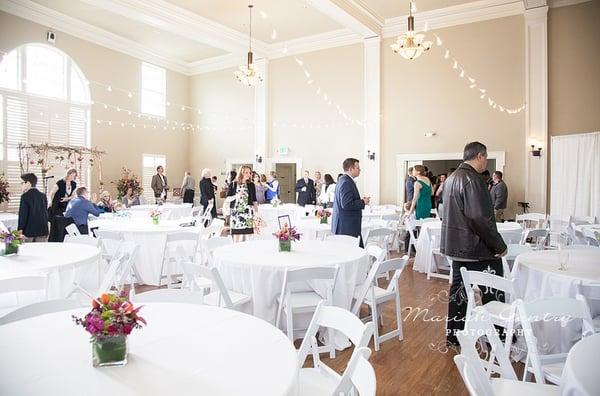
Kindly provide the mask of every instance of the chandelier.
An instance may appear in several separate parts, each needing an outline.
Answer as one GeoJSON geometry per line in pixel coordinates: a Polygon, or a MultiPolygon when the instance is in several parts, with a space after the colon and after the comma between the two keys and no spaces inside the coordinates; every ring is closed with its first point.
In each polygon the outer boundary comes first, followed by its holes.
{"type": "Polygon", "coordinates": [[[247,86],[252,87],[263,81],[263,75],[258,71],[253,63],[253,55],[251,45],[252,40],[251,36],[252,22],[252,12],[253,4],[248,4],[249,12],[249,51],[247,55],[247,64],[239,67],[239,70],[234,72],[234,76],[243,84],[247,86]]]}
{"type": "Polygon", "coordinates": [[[417,58],[432,47],[432,41],[423,41],[425,37],[423,34],[415,32],[414,25],[414,18],[412,14],[414,4],[412,1],[410,5],[408,21],[408,31],[397,38],[396,42],[390,46],[394,53],[399,53],[403,58],[411,60],[417,58]]]}

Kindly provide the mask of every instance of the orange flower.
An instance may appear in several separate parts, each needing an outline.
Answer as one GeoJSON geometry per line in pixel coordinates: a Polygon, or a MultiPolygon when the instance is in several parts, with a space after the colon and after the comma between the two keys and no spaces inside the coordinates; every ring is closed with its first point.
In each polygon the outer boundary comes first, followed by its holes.
{"type": "Polygon", "coordinates": [[[104,293],[101,297],[100,300],[104,305],[108,304],[110,301],[110,296],[108,294],[104,293]]]}

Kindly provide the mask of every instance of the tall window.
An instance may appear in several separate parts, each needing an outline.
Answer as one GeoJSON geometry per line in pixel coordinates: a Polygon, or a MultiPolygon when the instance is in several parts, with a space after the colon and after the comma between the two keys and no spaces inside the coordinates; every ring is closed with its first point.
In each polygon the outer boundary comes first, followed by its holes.
{"type": "Polygon", "coordinates": [[[142,113],[163,117],[165,116],[166,96],[166,74],[165,69],[146,63],[142,63],[142,74],[141,109],[142,113]]]}
{"type": "Polygon", "coordinates": [[[144,192],[143,193],[145,199],[147,203],[154,203],[155,199],[153,191],[151,188],[151,183],[153,175],[157,173],[156,169],[160,164],[164,169],[166,175],[166,156],[159,154],[143,154],[143,170],[142,175],[144,192]]]}
{"type": "MultiPolygon", "coordinates": [[[[37,43],[20,46],[6,55],[0,64],[0,151],[0,160],[2,160],[2,171],[6,174],[10,187],[11,199],[8,207],[10,211],[18,210],[20,194],[20,163],[18,145],[48,143],[61,145],[90,146],[89,128],[90,110],[90,96],[86,80],[80,70],[70,57],[54,47],[37,43]]],[[[73,166],[58,158],[49,173],[56,180],[64,175],[65,167],[73,166]]],[[[85,164],[77,182],[81,185],[89,185],[89,165],[85,164]]],[[[35,173],[41,180],[41,168],[35,163],[29,163],[29,171],[35,173]]],[[[37,185],[41,189],[42,181],[37,185]]]]}

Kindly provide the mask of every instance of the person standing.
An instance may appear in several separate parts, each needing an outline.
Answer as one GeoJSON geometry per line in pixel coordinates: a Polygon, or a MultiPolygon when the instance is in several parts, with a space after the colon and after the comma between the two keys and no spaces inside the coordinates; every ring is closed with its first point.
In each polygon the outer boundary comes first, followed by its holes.
{"type": "Polygon", "coordinates": [[[195,191],[195,181],[190,172],[185,172],[184,177],[182,181],[181,188],[181,194],[183,198],[183,203],[192,203],[193,206],[195,191]]]}
{"type": "Polygon", "coordinates": [[[443,203],[443,197],[444,183],[446,179],[446,174],[440,174],[438,177],[438,183],[437,188],[435,192],[435,205],[438,210],[441,211],[441,206],[443,203]]]}
{"type": "Polygon", "coordinates": [[[275,199],[279,199],[280,191],[279,182],[277,179],[277,175],[275,171],[271,171],[269,174],[269,180],[266,184],[266,189],[265,194],[266,202],[270,202],[275,199]]]}
{"type": "Polygon", "coordinates": [[[65,217],[74,219],[73,221],[79,230],[81,234],[87,235],[89,233],[88,226],[88,217],[90,214],[97,217],[101,212],[97,205],[90,201],[88,197],[88,191],[86,187],[79,187],[76,191],[77,197],[70,202],[69,203],[65,212],[65,217]]]}
{"type": "Polygon", "coordinates": [[[361,233],[362,217],[362,211],[366,205],[370,203],[370,197],[365,197],[361,198],[354,179],[359,176],[361,171],[359,161],[354,158],[347,158],[343,162],[344,175],[338,179],[338,182],[335,188],[335,195],[333,203],[332,233],[336,235],[347,235],[359,238],[359,243],[362,248],[363,244],[361,233]]]}
{"type": "Polygon", "coordinates": [[[228,196],[235,196],[235,199],[232,203],[230,227],[235,242],[244,241],[246,236],[254,233],[254,214],[258,211],[255,186],[251,179],[252,171],[249,166],[244,165],[240,167],[236,180],[231,184],[228,192],[228,196]]]}
{"type": "Polygon", "coordinates": [[[314,203],[318,205],[318,199],[317,201],[318,196],[322,193],[322,187],[324,183],[324,182],[321,177],[322,177],[320,170],[315,172],[315,177],[314,182],[315,192],[314,203]]]}
{"type": "Polygon", "coordinates": [[[295,190],[298,194],[297,200],[297,204],[301,206],[305,206],[307,204],[314,204],[315,202],[316,194],[314,182],[313,180],[309,178],[309,170],[304,170],[304,177],[298,180],[297,179],[295,190]]]}
{"type": "Polygon", "coordinates": [[[160,164],[157,168],[157,172],[152,178],[151,185],[152,191],[153,189],[155,199],[157,204],[159,203],[163,203],[167,200],[168,183],[166,175],[164,175],[164,167],[160,164]]]}
{"type": "Polygon", "coordinates": [[[57,181],[51,190],[49,195],[51,204],[48,215],[50,222],[50,227],[49,242],[62,242],[64,238],[64,229],[67,225],[63,215],[69,202],[76,197],[75,191],[77,187],[77,184],[75,180],[78,174],[77,170],[73,168],[68,169],[64,177],[57,181]]]}
{"type": "Polygon", "coordinates": [[[507,206],[508,190],[506,184],[503,180],[503,175],[501,171],[495,171],[493,174],[493,183],[490,192],[491,197],[495,215],[496,222],[504,222],[504,211],[507,206]]]}
{"type": "Polygon", "coordinates": [[[20,200],[18,219],[18,230],[22,231],[26,242],[47,242],[49,233],[48,226],[47,197],[36,188],[37,182],[37,176],[32,173],[21,174],[21,180],[22,194],[20,200]]]}
{"type": "MultiPolygon", "coordinates": [[[[453,174],[446,179],[443,196],[443,207],[440,249],[441,253],[449,257],[452,261],[453,276],[449,294],[448,314],[446,335],[448,344],[458,345],[456,332],[463,329],[467,306],[466,292],[460,271],[461,266],[470,271],[479,271],[504,276],[501,257],[506,254],[507,247],[497,230],[491,198],[484,180],[480,174],[487,168],[487,147],[479,142],[472,142],[465,146],[463,156],[464,161],[453,174]]],[[[504,295],[491,288],[485,288],[482,292],[482,304],[495,300],[504,302],[504,295]]]]}
{"type": "Polygon", "coordinates": [[[430,180],[427,176],[427,173],[425,167],[421,165],[415,165],[413,169],[413,177],[415,177],[416,181],[414,185],[414,190],[413,199],[409,211],[404,215],[408,217],[413,213],[415,213],[415,218],[418,220],[429,218],[431,214],[431,204],[432,188],[430,180]]]}
{"type": "Polygon", "coordinates": [[[321,205],[327,208],[332,208],[335,195],[336,184],[333,179],[333,177],[329,174],[325,174],[324,179],[325,184],[323,184],[319,198],[319,201],[321,205]]]}
{"type": "Polygon", "coordinates": [[[407,174],[407,177],[405,181],[406,198],[406,202],[412,202],[414,194],[414,185],[416,181],[416,179],[413,175],[413,167],[409,167],[407,174]]]}
{"type": "Polygon", "coordinates": [[[255,184],[257,203],[260,205],[265,203],[266,201],[266,192],[267,188],[266,183],[266,175],[262,174],[263,175],[259,175],[258,173],[253,176],[253,183],[255,184]]]}
{"type": "Polygon", "coordinates": [[[200,203],[203,208],[203,214],[211,202],[213,203],[211,214],[212,218],[217,218],[217,212],[215,194],[215,190],[213,182],[211,177],[212,173],[211,169],[206,168],[202,170],[201,176],[201,180],[199,184],[200,192],[200,203]]]}

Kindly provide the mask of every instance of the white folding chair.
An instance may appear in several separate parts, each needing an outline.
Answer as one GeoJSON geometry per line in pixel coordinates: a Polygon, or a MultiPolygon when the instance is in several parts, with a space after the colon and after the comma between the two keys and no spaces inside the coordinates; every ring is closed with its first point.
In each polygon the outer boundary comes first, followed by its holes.
{"type": "Polygon", "coordinates": [[[489,273],[480,271],[470,271],[461,266],[460,270],[467,297],[466,320],[469,320],[476,306],[475,288],[482,292],[492,289],[496,290],[496,296],[499,291],[504,293],[505,302],[493,300],[480,306],[487,311],[493,324],[505,328],[506,334],[506,338],[505,349],[510,350],[515,319],[515,306],[511,303],[516,300],[519,296],[517,292],[516,282],[513,278],[509,279],[489,273]]]}
{"type": "Polygon", "coordinates": [[[77,236],[81,235],[81,234],[79,230],[75,224],[70,224],[66,226],[65,230],[66,230],[68,235],[71,236],[77,236]]]}
{"type": "Polygon", "coordinates": [[[342,243],[350,245],[357,246],[359,245],[359,238],[346,235],[331,235],[327,236],[326,241],[328,241],[342,243]]]}
{"type": "Polygon", "coordinates": [[[3,303],[0,309],[0,315],[5,314],[27,304],[47,300],[48,278],[42,274],[36,274],[34,275],[27,275],[4,279],[0,279],[0,295],[4,295],[8,298],[3,298],[3,303]],[[10,298],[7,294],[11,294],[14,298],[10,298]],[[15,303],[7,303],[12,300],[15,303]]]}
{"type": "Polygon", "coordinates": [[[360,396],[376,396],[376,377],[374,369],[368,360],[371,354],[371,350],[365,346],[357,349],[351,358],[342,376],[340,383],[332,395],[350,395],[352,391],[357,391],[360,396]]]}
{"type": "Polygon", "coordinates": [[[405,225],[406,229],[409,233],[409,243],[406,249],[406,253],[410,255],[411,249],[412,248],[416,249],[417,240],[418,240],[416,232],[417,227],[423,222],[415,220],[411,217],[407,217],[405,221],[405,225]]]}
{"type": "Polygon", "coordinates": [[[365,241],[365,246],[369,244],[374,244],[382,248],[386,254],[385,258],[389,258],[389,252],[391,244],[395,234],[394,230],[387,228],[374,228],[369,231],[368,238],[366,242],[365,241]]]}
{"type": "Polygon", "coordinates": [[[372,319],[373,323],[375,351],[378,351],[381,343],[398,336],[399,341],[403,339],[403,334],[400,295],[398,285],[400,276],[409,258],[407,254],[401,258],[397,258],[377,263],[372,266],[366,279],[362,286],[356,289],[354,295],[355,302],[352,311],[355,315],[359,316],[362,303],[366,304],[370,307],[371,315],[363,320],[372,319]],[[395,305],[397,328],[385,334],[379,335],[379,318],[383,311],[379,307],[386,302],[394,300],[395,305]],[[386,289],[381,288],[377,286],[376,281],[377,277],[381,274],[386,274],[391,271],[395,271],[386,289]]]}
{"type": "Polygon", "coordinates": [[[192,282],[192,292],[199,288],[203,288],[197,286],[196,279],[208,279],[211,283],[210,292],[203,297],[203,302],[208,305],[228,308],[229,309],[235,309],[251,301],[251,297],[244,294],[232,291],[227,289],[223,281],[217,268],[210,268],[188,261],[182,261],[181,266],[185,269],[186,277],[191,276],[190,282],[192,282]]]}
{"type": "Polygon", "coordinates": [[[595,224],[596,222],[596,217],[594,216],[570,216],[568,222],[571,224],[578,225],[591,224],[595,224]]]}
{"type": "Polygon", "coordinates": [[[105,274],[96,295],[100,295],[109,291],[114,288],[118,291],[123,289],[123,287],[126,283],[130,283],[130,294],[135,296],[135,282],[134,284],[135,274],[133,265],[140,247],[132,242],[122,242],[120,245],[118,250],[113,257],[110,262],[108,270],[105,274]]]}
{"type": "Polygon", "coordinates": [[[96,236],[100,241],[100,245],[102,254],[102,258],[105,262],[109,263],[113,257],[119,249],[122,242],[124,242],[124,238],[122,233],[117,231],[111,231],[107,230],[97,229],[95,232],[96,236]]]}
{"type": "Polygon", "coordinates": [[[453,275],[452,262],[446,255],[442,254],[440,250],[441,233],[441,229],[428,227],[425,230],[426,235],[424,236],[430,239],[431,254],[427,256],[427,277],[428,281],[431,277],[435,277],[447,280],[451,284],[453,275]],[[439,267],[436,258],[439,258],[440,260],[445,266],[439,267]],[[440,273],[440,269],[448,271],[448,274],[440,273]],[[436,270],[434,272],[434,265],[436,270]]]}
{"type": "Polygon", "coordinates": [[[213,266],[213,254],[214,250],[220,247],[230,245],[234,243],[231,236],[218,236],[204,240],[201,240],[202,248],[202,263],[209,266],[213,266]]]}
{"type": "Polygon", "coordinates": [[[458,369],[470,396],[508,396],[521,395],[542,396],[559,395],[559,387],[550,385],[544,385],[520,382],[515,380],[500,378],[488,378],[482,365],[478,359],[464,354],[454,356],[454,361],[458,369]]]}
{"type": "Polygon", "coordinates": [[[547,243],[548,235],[548,230],[543,228],[536,229],[529,229],[524,232],[522,237],[521,244],[525,245],[530,238],[532,241],[531,247],[532,246],[537,250],[542,250],[547,243]]]}
{"type": "Polygon", "coordinates": [[[12,311],[5,315],[0,317],[0,325],[2,325],[16,321],[26,319],[45,314],[64,311],[82,307],[81,303],[75,300],[67,299],[58,299],[56,300],[51,300],[43,301],[23,306],[12,311]]]}
{"type": "Polygon", "coordinates": [[[199,292],[195,292],[190,290],[174,289],[158,289],[146,292],[135,295],[134,301],[137,303],[180,303],[203,304],[203,294],[199,292]]]}
{"type": "Polygon", "coordinates": [[[89,235],[78,235],[74,236],[70,235],[66,235],[64,239],[64,243],[68,243],[83,244],[95,247],[100,247],[100,241],[99,239],[89,235]]]}
{"type": "Polygon", "coordinates": [[[303,367],[308,355],[312,354],[313,367],[301,368],[299,372],[299,396],[338,395],[337,389],[348,387],[349,378],[340,375],[320,360],[321,349],[317,343],[316,335],[321,327],[338,331],[348,338],[355,347],[351,359],[363,347],[367,347],[373,332],[373,324],[369,322],[365,324],[349,311],[342,308],[327,305],[322,301],[317,307],[298,352],[298,367],[303,367]]]}
{"type": "MultiPolygon", "coordinates": [[[[339,268],[337,265],[332,267],[319,267],[293,268],[295,269],[286,268],[284,275],[281,292],[277,299],[278,303],[278,308],[276,320],[276,326],[279,327],[282,313],[285,312],[286,319],[286,332],[288,337],[293,343],[294,339],[294,323],[293,318],[294,314],[309,313],[313,313],[321,301],[324,300],[331,304],[333,303],[333,293],[336,283],[339,268]],[[293,284],[301,284],[306,285],[312,281],[325,281],[327,285],[325,292],[325,297],[313,290],[309,290],[292,292],[292,288],[293,284]]],[[[331,356],[334,357],[334,349],[332,344],[331,356]]]]}
{"type": "Polygon", "coordinates": [[[161,282],[163,277],[166,279],[168,289],[180,285],[175,278],[180,277],[181,273],[177,273],[177,263],[182,260],[186,260],[196,262],[196,256],[199,240],[199,234],[189,231],[178,231],[166,234],[166,241],[163,254],[163,259],[161,269],[161,282]]]}
{"type": "Polygon", "coordinates": [[[527,213],[521,214],[516,215],[516,222],[520,224],[523,229],[534,228],[541,228],[545,226],[546,218],[546,214],[538,213],[527,213]]]}
{"type": "MultiPolygon", "coordinates": [[[[588,305],[588,300],[594,301],[596,305],[600,300],[600,283],[584,283],[583,281],[579,281],[577,285],[577,295],[580,296],[583,301],[588,305]]],[[[595,333],[600,333],[600,314],[596,314],[598,315],[592,317],[592,321],[595,333]]]]}
{"type": "Polygon", "coordinates": [[[514,263],[517,257],[521,254],[533,251],[532,247],[528,245],[523,245],[519,244],[507,244],[507,252],[505,256],[501,257],[503,268],[503,277],[508,278],[514,277],[513,271],[514,269],[514,263]]]}
{"type": "Polygon", "coordinates": [[[542,349],[538,347],[538,340],[533,330],[532,323],[543,321],[563,321],[580,319],[582,323],[581,337],[585,337],[594,333],[593,323],[589,309],[584,300],[561,297],[548,297],[525,303],[521,300],[517,300],[517,308],[527,347],[527,355],[523,380],[527,381],[531,373],[535,374],[535,379],[538,384],[543,384],[547,381],[554,384],[559,384],[566,359],[568,353],[542,354],[542,349]]]}
{"type": "Polygon", "coordinates": [[[213,219],[211,213],[214,206],[214,199],[210,199],[208,204],[206,208],[199,218],[199,220],[204,226],[210,225],[213,219]]]}

